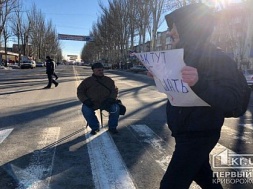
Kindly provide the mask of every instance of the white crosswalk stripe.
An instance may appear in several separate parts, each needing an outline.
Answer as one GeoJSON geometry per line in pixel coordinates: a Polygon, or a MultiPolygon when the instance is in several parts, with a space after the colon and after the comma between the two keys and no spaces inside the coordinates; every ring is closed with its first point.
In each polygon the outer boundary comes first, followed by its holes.
{"type": "Polygon", "coordinates": [[[0,144],[8,137],[13,130],[14,129],[3,129],[5,130],[0,130],[0,144]]]}
{"type": "Polygon", "coordinates": [[[41,189],[41,188],[45,189],[49,189],[50,180],[52,172],[53,166],[54,156],[56,148],[56,146],[50,146],[53,144],[58,140],[60,129],[59,127],[51,127],[53,128],[49,128],[43,129],[37,148],[41,150],[34,151],[31,159],[28,166],[24,169],[21,168],[11,164],[10,166],[13,174],[18,182],[19,182],[19,185],[17,189],[41,189]]]}
{"type": "Polygon", "coordinates": [[[92,168],[93,181],[96,189],[135,189],[134,184],[120,155],[110,135],[103,129],[97,135],[93,136],[87,133],[86,137],[91,166],[92,168]]]}

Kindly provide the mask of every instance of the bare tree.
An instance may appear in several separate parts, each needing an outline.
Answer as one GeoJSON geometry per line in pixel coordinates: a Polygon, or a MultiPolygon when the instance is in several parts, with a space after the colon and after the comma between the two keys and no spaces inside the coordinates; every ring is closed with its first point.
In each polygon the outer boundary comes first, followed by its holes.
{"type": "MultiPolygon", "coordinates": [[[[115,62],[122,61],[122,60],[126,61],[128,57],[128,49],[133,49],[135,43],[135,39],[137,39],[139,43],[138,47],[142,47],[142,44],[145,44],[149,33],[149,38],[151,41],[151,47],[147,50],[156,50],[157,33],[158,28],[164,20],[163,14],[167,11],[172,11],[178,8],[192,3],[201,2],[201,0],[108,0],[109,6],[103,6],[101,2],[100,6],[102,13],[96,24],[92,29],[91,33],[93,34],[95,41],[95,46],[89,45],[83,49],[89,50],[87,49],[92,48],[96,48],[96,57],[100,59],[104,59],[109,60],[115,62]]],[[[140,51],[146,50],[148,49],[137,49],[140,51]]]]}
{"type": "Polygon", "coordinates": [[[8,62],[7,53],[7,42],[8,40],[12,35],[9,29],[7,28],[9,27],[5,27],[3,31],[1,32],[3,32],[4,42],[5,57],[4,67],[5,65],[6,67],[8,62]]]}
{"type": "Polygon", "coordinates": [[[246,54],[245,41],[245,37],[247,34],[247,27],[249,23],[248,12],[245,8],[244,4],[243,4],[238,5],[230,7],[226,7],[228,8],[220,10],[215,14],[216,16],[216,27],[212,37],[212,41],[217,45],[221,47],[224,51],[232,55],[239,64],[245,59],[246,54]]]}
{"type": "MultiPolygon", "coordinates": [[[[138,16],[140,19],[140,11],[138,6],[141,5],[140,0],[129,0],[127,4],[127,15],[129,19],[129,34],[130,42],[129,49],[131,49],[132,50],[134,46],[134,40],[137,30],[139,21],[138,16]]],[[[145,19],[144,17],[143,19],[145,19]]],[[[140,31],[139,32],[140,34],[140,31]]]]}
{"type": "Polygon", "coordinates": [[[57,55],[62,53],[59,53],[60,48],[60,44],[57,37],[57,33],[55,28],[51,20],[47,22],[45,21],[45,17],[41,11],[37,8],[35,4],[34,3],[30,12],[28,12],[27,16],[28,20],[24,26],[24,30],[25,40],[27,36],[28,38],[26,42],[30,39],[30,43],[32,47],[32,52],[29,52],[29,55],[34,57],[34,59],[41,59],[45,58],[46,55],[50,55],[58,60],[57,55]]]}
{"type": "Polygon", "coordinates": [[[37,8],[35,4],[34,3],[30,11],[27,16],[30,23],[29,36],[30,37],[32,42],[31,43],[33,51],[32,53],[35,58],[36,59],[40,59],[42,56],[45,57],[45,34],[46,30],[45,17],[41,11],[37,8]]]}
{"type": "Polygon", "coordinates": [[[253,57],[252,53],[253,49],[253,1],[251,0],[245,0],[244,4],[245,4],[246,9],[247,13],[247,24],[245,42],[246,56],[245,58],[249,59],[247,60],[251,59],[251,63],[250,68],[252,68],[253,61],[253,57]]]}
{"type": "MultiPolygon", "coordinates": [[[[0,0],[0,39],[4,30],[4,41],[5,45],[7,44],[7,41],[9,34],[7,34],[8,29],[6,27],[6,23],[10,15],[15,8],[17,4],[17,0],[0,0]]],[[[5,60],[7,56],[6,46],[5,46],[5,60]]],[[[5,66],[7,66],[7,60],[5,62],[5,66]]],[[[1,59],[0,61],[2,61],[1,59]]],[[[2,57],[1,58],[2,60],[2,57]]]]}
{"type": "Polygon", "coordinates": [[[0,38],[1,36],[1,35],[8,17],[15,8],[17,5],[17,0],[0,0],[0,38]]]}
{"type": "Polygon", "coordinates": [[[13,34],[13,35],[17,37],[18,47],[18,53],[19,55],[18,62],[20,66],[21,54],[20,42],[21,34],[21,27],[23,23],[23,18],[22,3],[21,5],[19,1],[18,4],[16,8],[15,9],[15,13],[13,17],[12,18],[12,25],[10,26],[12,30],[13,34]]]}
{"type": "Polygon", "coordinates": [[[109,7],[101,6],[103,13],[100,20],[98,24],[98,29],[100,36],[98,36],[100,41],[104,45],[101,49],[101,55],[106,57],[105,59],[110,60],[108,61],[116,62],[123,58],[124,59],[126,59],[126,56],[129,42],[128,41],[130,34],[130,29],[129,25],[130,21],[128,13],[129,12],[124,10],[128,10],[129,2],[128,0],[118,1],[120,0],[112,0],[114,1],[109,1],[109,7]]]}
{"type": "Polygon", "coordinates": [[[165,0],[149,0],[149,2],[148,3],[151,14],[150,26],[149,30],[151,37],[151,45],[150,49],[151,51],[155,50],[156,44],[157,35],[157,31],[162,20],[161,19],[163,9],[165,2],[165,0]]]}
{"type": "Polygon", "coordinates": [[[145,44],[146,40],[146,38],[147,30],[150,25],[150,20],[151,12],[149,8],[147,0],[138,0],[136,9],[137,13],[137,20],[135,21],[137,24],[137,26],[136,26],[139,36],[139,47],[138,51],[140,52],[144,50],[145,49],[139,49],[142,47],[141,44],[145,44]]]}

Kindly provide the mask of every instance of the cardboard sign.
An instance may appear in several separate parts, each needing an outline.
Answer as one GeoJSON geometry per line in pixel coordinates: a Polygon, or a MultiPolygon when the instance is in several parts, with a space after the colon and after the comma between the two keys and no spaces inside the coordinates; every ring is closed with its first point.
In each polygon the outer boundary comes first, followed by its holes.
{"type": "Polygon", "coordinates": [[[149,71],[153,74],[154,78],[158,91],[166,94],[170,102],[174,106],[188,107],[191,106],[211,106],[197,96],[188,85],[188,84],[183,82],[182,79],[181,70],[185,65],[183,58],[184,53],[183,49],[175,49],[173,50],[159,51],[151,52],[135,53],[135,55],[149,71]]]}

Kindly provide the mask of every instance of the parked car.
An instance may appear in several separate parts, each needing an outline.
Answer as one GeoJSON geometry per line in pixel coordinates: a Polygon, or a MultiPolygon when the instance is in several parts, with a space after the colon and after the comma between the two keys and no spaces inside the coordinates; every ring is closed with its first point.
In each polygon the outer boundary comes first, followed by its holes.
{"type": "Polygon", "coordinates": [[[111,69],[112,68],[112,64],[108,63],[103,63],[104,69],[111,69]]]}
{"type": "Polygon", "coordinates": [[[253,89],[253,69],[245,69],[247,70],[242,70],[243,73],[247,81],[248,85],[252,87],[253,89]]]}
{"type": "Polygon", "coordinates": [[[44,67],[45,66],[45,62],[36,62],[36,67],[44,67]]]}
{"type": "Polygon", "coordinates": [[[20,67],[21,69],[28,68],[32,69],[36,67],[36,62],[32,60],[25,60],[20,63],[20,67]]]}
{"type": "Polygon", "coordinates": [[[130,71],[137,73],[138,72],[140,72],[147,71],[146,67],[141,65],[137,65],[132,67],[131,66],[130,71]]]}

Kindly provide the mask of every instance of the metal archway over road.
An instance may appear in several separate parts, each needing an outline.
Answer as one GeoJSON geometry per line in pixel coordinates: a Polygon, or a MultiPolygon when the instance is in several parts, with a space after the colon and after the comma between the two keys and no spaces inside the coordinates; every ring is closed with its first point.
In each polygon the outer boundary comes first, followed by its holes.
{"type": "Polygon", "coordinates": [[[68,40],[83,41],[87,41],[89,42],[94,41],[93,37],[92,36],[88,36],[74,35],[62,34],[58,34],[58,39],[61,40],[68,40]]]}

